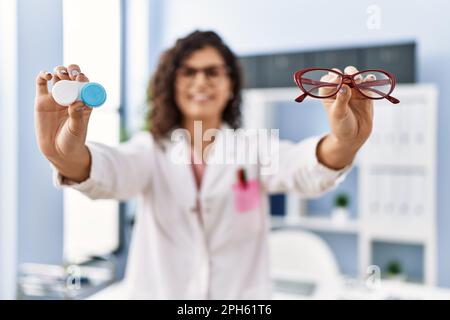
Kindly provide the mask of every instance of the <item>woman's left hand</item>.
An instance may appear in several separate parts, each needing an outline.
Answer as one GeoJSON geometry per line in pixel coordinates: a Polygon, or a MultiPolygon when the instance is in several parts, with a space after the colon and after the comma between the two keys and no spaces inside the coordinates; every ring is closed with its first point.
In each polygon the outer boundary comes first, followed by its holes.
{"type": "MultiPolygon", "coordinates": [[[[333,97],[322,100],[326,110],[331,131],[319,144],[317,150],[317,155],[320,162],[329,167],[335,169],[340,169],[350,164],[353,160],[356,154],[359,149],[369,137],[372,130],[373,114],[373,100],[368,99],[363,96],[354,88],[352,89],[348,86],[344,84],[338,94],[333,97]]],[[[344,71],[345,74],[354,74],[359,71],[353,66],[347,66],[344,71]]],[[[332,77],[331,73],[330,75],[324,77],[332,77]]]]}

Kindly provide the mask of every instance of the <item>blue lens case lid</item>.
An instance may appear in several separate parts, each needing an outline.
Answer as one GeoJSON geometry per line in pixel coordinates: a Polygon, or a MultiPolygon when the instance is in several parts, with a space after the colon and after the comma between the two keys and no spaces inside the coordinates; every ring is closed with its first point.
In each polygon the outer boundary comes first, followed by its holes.
{"type": "Polygon", "coordinates": [[[91,107],[98,107],[104,104],[107,98],[106,91],[103,86],[98,83],[91,82],[83,86],[81,90],[80,97],[84,104],[91,107]]]}

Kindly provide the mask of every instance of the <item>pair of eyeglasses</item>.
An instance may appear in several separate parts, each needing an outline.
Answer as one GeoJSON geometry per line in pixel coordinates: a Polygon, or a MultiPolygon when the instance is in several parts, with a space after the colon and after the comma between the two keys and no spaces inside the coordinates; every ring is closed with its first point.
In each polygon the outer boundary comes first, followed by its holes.
{"type": "Polygon", "coordinates": [[[185,81],[192,81],[196,77],[198,73],[203,73],[208,81],[213,82],[217,82],[223,79],[229,72],[227,66],[223,65],[215,65],[202,68],[195,68],[187,66],[181,66],[177,71],[177,76],[180,80],[185,81]]]}
{"type": "Polygon", "coordinates": [[[382,99],[386,99],[395,104],[399,103],[399,100],[390,95],[394,90],[396,83],[396,79],[394,75],[386,71],[373,69],[360,71],[352,75],[343,74],[337,70],[321,68],[308,68],[297,71],[294,75],[294,79],[299,88],[304,92],[294,100],[299,103],[303,101],[308,96],[316,98],[329,98],[335,96],[341,88],[344,83],[351,88],[355,88],[365,98],[377,100],[382,99]]]}

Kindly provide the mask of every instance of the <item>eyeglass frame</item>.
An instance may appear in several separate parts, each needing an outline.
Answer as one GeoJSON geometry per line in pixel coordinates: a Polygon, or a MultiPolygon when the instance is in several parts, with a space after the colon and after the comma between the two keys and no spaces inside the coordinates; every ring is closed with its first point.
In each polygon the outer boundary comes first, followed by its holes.
{"type": "Polygon", "coordinates": [[[189,66],[185,66],[183,65],[179,66],[175,72],[176,78],[176,80],[179,76],[178,72],[184,68],[190,69],[195,71],[195,73],[191,76],[193,77],[185,77],[189,79],[188,83],[189,82],[193,81],[199,72],[204,74],[205,77],[209,83],[215,83],[211,79],[207,74],[207,69],[222,68],[225,72],[223,73],[229,77],[230,73],[231,72],[229,67],[225,64],[220,64],[222,65],[212,65],[207,67],[201,68],[194,68],[189,66]]]}
{"type": "MultiPolygon", "coordinates": [[[[315,98],[324,99],[329,98],[334,96],[338,93],[344,83],[350,87],[350,88],[354,88],[365,97],[372,100],[377,100],[386,99],[394,104],[398,104],[400,101],[396,98],[390,95],[393,91],[396,85],[397,81],[395,76],[391,73],[384,70],[378,69],[370,69],[358,71],[357,73],[351,75],[347,75],[340,72],[336,70],[325,68],[304,68],[306,69],[301,69],[294,73],[294,80],[297,85],[303,92],[303,94],[299,96],[294,100],[300,104],[308,95],[315,98]],[[305,73],[312,71],[325,71],[334,73],[341,76],[341,80],[339,85],[334,93],[326,96],[317,96],[307,91],[303,86],[301,80],[301,76],[305,73]],[[358,84],[355,81],[355,76],[368,72],[376,72],[385,74],[389,78],[391,85],[390,91],[386,94],[380,97],[370,97],[363,93],[360,87],[362,83],[358,84]]],[[[374,80],[377,81],[382,81],[380,80],[374,80]]]]}

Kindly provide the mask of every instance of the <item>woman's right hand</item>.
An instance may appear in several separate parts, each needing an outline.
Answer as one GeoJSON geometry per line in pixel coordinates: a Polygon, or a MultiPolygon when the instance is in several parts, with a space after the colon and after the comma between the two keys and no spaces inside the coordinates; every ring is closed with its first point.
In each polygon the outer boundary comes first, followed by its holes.
{"type": "Polygon", "coordinates": [[[68,67],[60,66],[56,67],[53,74],[46,72],[40,72],[36,80],[35,115],[35,126],[37,139],[40,150],[46,157],[58,170],[60,174],[69,179],[76,182],[81,182],[87,179],[90,173],[91,160],[89,151],[85,145],[89,120],[92,109],[86,106],[80,101],[76,102],[68,107],[62,106],[56,103],[48,89],[48,81],[53,80],[53,83],[63,80],[68,80],[84,82],[89,82],[88,78],[82,73],[80,67],[76,65],[69,65],[68,67]]]}

